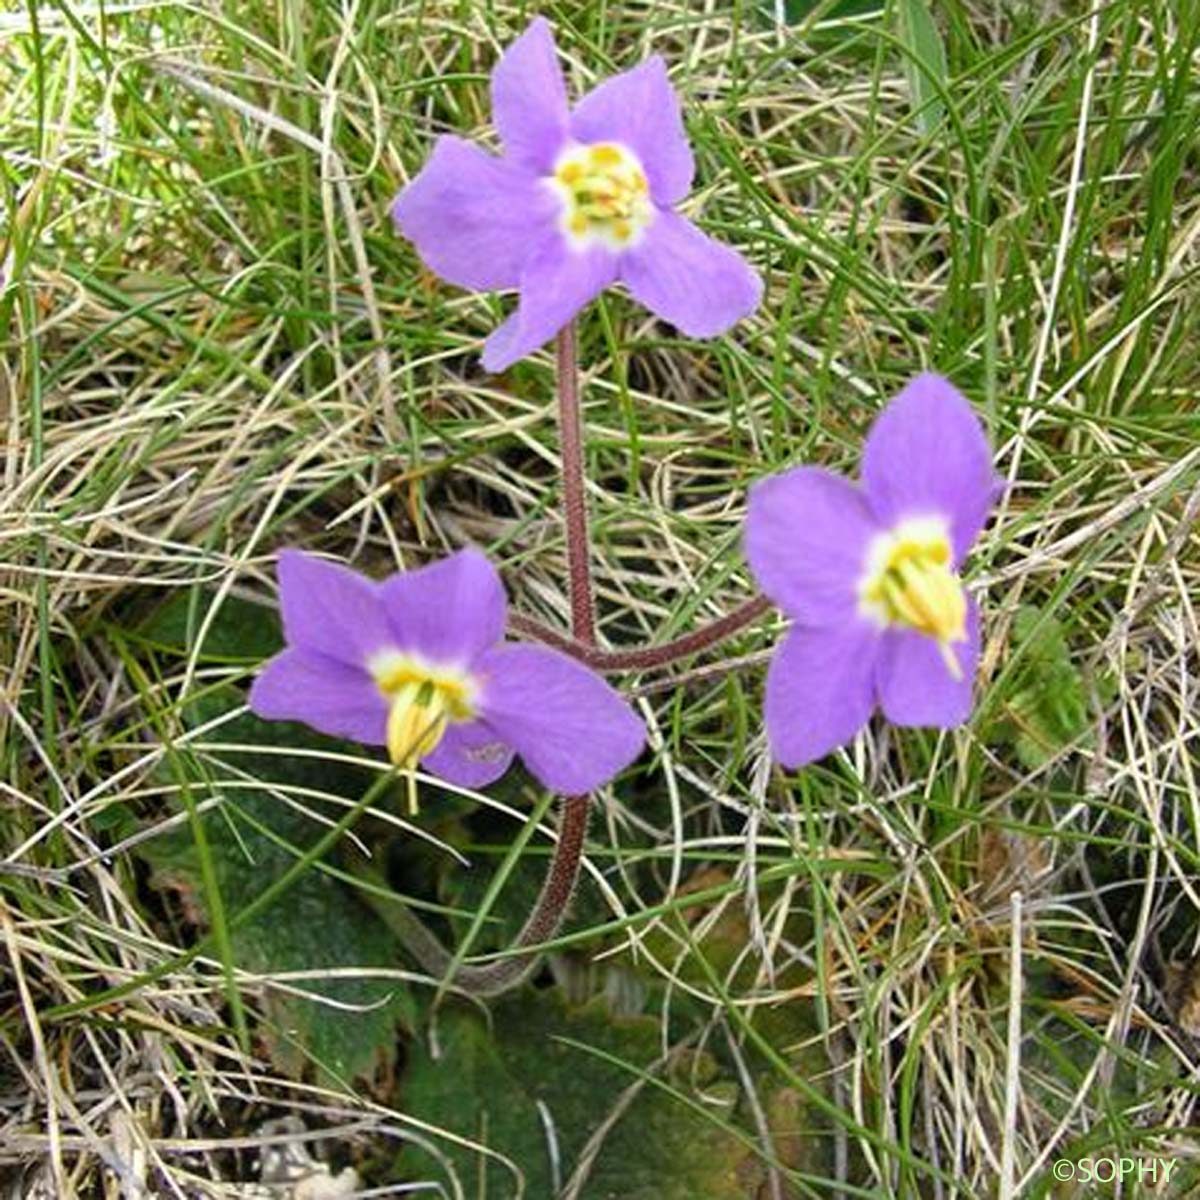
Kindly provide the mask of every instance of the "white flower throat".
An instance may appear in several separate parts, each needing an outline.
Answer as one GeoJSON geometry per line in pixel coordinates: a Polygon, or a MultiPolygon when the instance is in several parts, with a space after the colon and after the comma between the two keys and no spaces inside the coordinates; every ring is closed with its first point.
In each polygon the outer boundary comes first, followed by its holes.
{"type": "Polygon", "coordinates": [[[601,142],[571,147],[556,161],[552,182],[562,201],[561,227],[571,243],[580,248],[601,244],[614,249],[623,249],[635,243],[654,215],[644,171],[636,154],[618,143],[601,142]]]}

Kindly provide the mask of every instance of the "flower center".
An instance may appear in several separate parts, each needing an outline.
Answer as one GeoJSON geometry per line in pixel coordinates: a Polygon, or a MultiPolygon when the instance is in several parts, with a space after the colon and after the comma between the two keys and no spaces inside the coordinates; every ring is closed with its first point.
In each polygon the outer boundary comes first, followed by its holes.
{"type": "Polygon", "coordinates": [[[557,160],[552,180],[563,201],[562,227],[572,241],[581,247],[598,241],[619,249],[631,244],[650,221],[653,213],[645,174],[636,155],[617,143],[602,142],[570,148],[557,160]]]}
{"type": "Polygon", "coordinates": [[[377,685],[390,704],[386,731],[388,752],[392,762],[398,766],[411,768],[440,743],[449,722],[470,720],[474,714],[472,680],[464,673],[431,666],[407,655],[387,654],[378,657],[370,666],[377,685]]]}
{"type": "Polygon", "coordinates": [[[964,589],[951,567],[951,545],[943,524],[939,521],[917,520],[902,523],[897,529],[876,539],[868,555],[868,569],[859,587],[860,604],[882,623],[910,628],[935,639],[952,678],[959,679],[963,674],[950,644],[965,641],[967,606],[964,589]]]}

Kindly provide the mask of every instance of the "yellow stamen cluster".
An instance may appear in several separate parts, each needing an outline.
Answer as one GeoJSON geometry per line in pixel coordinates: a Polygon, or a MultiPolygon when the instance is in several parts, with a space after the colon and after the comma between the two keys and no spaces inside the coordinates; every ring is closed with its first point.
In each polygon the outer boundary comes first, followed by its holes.
{"type": "Polygon", "coordinates": [[[860,588],[860,598],[864,607],[884,623],[900,625],[934,638],[952,678],[961,679],[962,672],[951,643],[966,641],[966,594],[951,566],[951,546],[945,530],[925,522],[913,522],[877,540],[869,555],[870,565],[860,588]]]}
{"type": "Polygon", "coordinates": [[[411,783],[411,773],[420,759],[434,750],[440,742],[449,722],[470,720],[474,715],[473,688],[470,678],[462,673],[432,667],[411,656],[386,653],[370,665],[377,685],[390,705],[386,733],[389,756],[394,764],[410,772],[410,800],[415,811],[415,790],[411,783]]]}
{"type": "Polygon", "coordinates": [[[636,156],[626,148],[616,143],[596,143],[570,148],[558,159],[552,179],[563,201],[562,228],[578,245],[599,241],[617,249],[631,244],[649,221],[653,212],[645,174],[636,156]]]}

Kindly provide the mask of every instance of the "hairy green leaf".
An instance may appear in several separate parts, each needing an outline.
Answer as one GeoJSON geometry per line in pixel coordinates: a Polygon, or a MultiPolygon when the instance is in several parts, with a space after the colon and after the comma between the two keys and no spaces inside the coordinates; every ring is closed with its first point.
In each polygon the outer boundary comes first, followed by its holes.
{"type": "Polygon", "coordinates": [[[1077,739],[1084,745],[1091,745],[1091,738],[1086,736],[1090,720],[1088,702],[1083,679],[1073,661],[1062,624],[1036,607],[1024,606],[1015,615],[1013,626],[1013,645],[1021,663],[999,735],[1012,743],[1022,764],[1031,770],[1040,767],[1077,739]]]}
{"type": "MultiPolygon", "coordinates": [[[[579,1172],[579,1200],[724,1200],[756,1195],[767,1170],[738,1122],[738,1086],[720,1074],[712,1056],[684,1048],[664,1057],[658,1020],[645,1017],[615,1019],[602,1000],[572,1010],[557,991],[525,991],[497,1004],[489,1017],[464,1006],[447,1007],[436,1018],[437,1057],[422,1046],[415,1047],[402,1087],[401,1104],[406,1113],[478,1143],[479,1148],[440,1142],[445,1163],[416,1148],[404,1151],[400,1164],[405,1178],[430,1179],[454,1170],[467,1194],[509,1198],[520,1193],[519,1178],[508,1163],[520,1165],[526,1198],[554,1197],[579,1172]]],[[[773,1108],[794,1134],[795,1106],[782,1098],[773,1108]]]]}
{"type": "MultiPolygon", "coordinates": [[[[300,974],[266,986],[260,1035],[279,1068],[296,1076],[312,1070],[326,1081],[347,1084],[388,1071],[393,1061],[396,1020],[410,1021],[412,999],[403,983],[377,975],[401,967],[390,930],[358,896],[345,864],[330,862],[308,872],[279,901],[231,933],[236,968],[269,976],[300,974]]],[[[192,790],[226,914],[231,919],[283,874],[345,809],[338,801],[356,802],[371,783],[370,772],[334,759],[346,746],[288,722],[265,722],[243,712],[168,755],[164,773],[192,790]]],[[[201,861],[191,827],[183,823],[141,844],[138,852],[152,867],[152,883],[178,893],[186,917],[198,925],[208,925],[201,861]]],[[[260,606],[226,599],[204,642],[204,656],[253,661],[279,642],[277,617],[260,606]]],[[[136,640],[168,655],[185,653],[195,637],[195,614],[183,593],[160,608],[138,627],[136,640]]],[[[231,713],[244,703],[242,692],[225,686],[186,704],[186,724],[194,728],[231,713]]]]}

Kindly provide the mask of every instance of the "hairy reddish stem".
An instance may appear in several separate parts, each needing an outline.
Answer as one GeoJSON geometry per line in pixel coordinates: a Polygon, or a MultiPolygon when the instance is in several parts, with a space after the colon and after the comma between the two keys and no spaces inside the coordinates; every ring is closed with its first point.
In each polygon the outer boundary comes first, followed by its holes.
{"type": "Polygon", "coordinates": [[[556,345],[559,438],[568,577],[572,632],[576,641],[589,646],[595,643],[595,624],[586,493],[586,472],[578,372],[576,334],[573,321],[559,333],[556,345]]]}
{"type": "Polygon", "coordinates": [[[565,652],[595,670],[613,673],[661,668],[715,645],[758,620],[772,608],[771,601],[760,595],[747,600],[728,614],[697,630],[661,644],[624,650],[606,651],[559,632],[535,619],[521,614],[509,614],[509,629],[565,652]]]}
{"type": "MultiPolygon", "coordinates": [[[[536,965],[538,955],[516,955],[478,966],[460,965],[450,973],[454,965],[454,958],[418,916],[400,903],[382,903],[367,892],[365,898],[393,930],[411,954],[432,977],[444,980],[458,990],[477,996],[492,996],[502,993],[521,983],[536,965]]],[[[540,895],[513,946],[514,951],[541,944],[553,938],[567,910],[578,878],[589,813],[588,796],[564,798],[558,841],[540,895]]]]}

